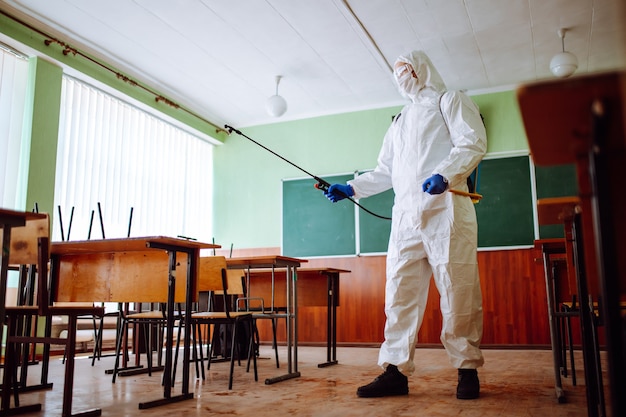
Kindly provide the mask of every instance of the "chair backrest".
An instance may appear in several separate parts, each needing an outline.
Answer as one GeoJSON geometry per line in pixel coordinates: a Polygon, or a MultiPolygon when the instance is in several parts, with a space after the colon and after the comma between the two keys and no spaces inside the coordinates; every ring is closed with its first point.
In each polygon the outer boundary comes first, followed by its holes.
{"type": "Polygon", "coordinates": [[[230,297],[244,294],[243,281],[241,270],[228,270],[225,257],[221,256],[212,256],[210,257],[201,257],[199,263],[198,292],[210,292],[216,295],[221,295],[223,298],[223,306],[227,314],[236,308],[230,304],[235,302],[230,297]]]}
{"type": "MultiPolygon", "coordinates": [[[[223,292],[225,283],[223,277],[223,271],[226,271],[226,260],[224,256],[211,256],[207,257],[199,257],[199,265],[197,289],[198,292],[223,292]]],[[[228,287],[226,289],[228,292],[228,287]]]]}
{"type": "MultiPolygon", "coordinates": [[[[25,226],[12,228],[11,233],[11,238],[9,260],[9,265],[36,265],[38,262],[39,247],[38,246],[38,238],[48,238],[48,244],[47,253],[49,253],[50,223],[49,216],[45,213],[45,218],[35,219],[27,219],[25,226]]],[[[0,230],[0,237],[2,233],[0,230]]]]}
{"type": "Polygon", "coordinates": [[[244,294],[242,270],[238,269],[228,269],[226,265],[226,258],[222,256],[208,256],[200,258],[200,264],[198,274],[198,292],[202,292],[211,291],[216,294],[224,294],[224,285],[226,285],[226,291],[228,295],[239,295],[244,294]],[[226,283],[222,283],[222,270],[226,275],[226,283]]]}
{"type": "Polygon", "coordinates": [[[244,284],[244,276],[242,275],[243,271],[240,269],[226,269],[227,283],[228,286],[227,289],[229,295],[245,295],[244,284]]]}
{"type": "MultiPolygon", "coordinates": [[[[41,214],[45,217],[33,219],[27,219],[25,225],[21,227],[15,227],[11,229],[9,264],[15,266],[25,266],[31,269],[32,272],[36,271],[37,279],[33,284],[29,291],[35,291],[37,295],[35,302],[39,309],[39,314],[46,315],[49,305],[48,278],[48,266],[50,247],[50,222],[48,214],[41,214]]],[[[22,291],[22,287],[17,290],[22,291]]],[[[30,275],[34,277],[35,273],[30,275]]]]}

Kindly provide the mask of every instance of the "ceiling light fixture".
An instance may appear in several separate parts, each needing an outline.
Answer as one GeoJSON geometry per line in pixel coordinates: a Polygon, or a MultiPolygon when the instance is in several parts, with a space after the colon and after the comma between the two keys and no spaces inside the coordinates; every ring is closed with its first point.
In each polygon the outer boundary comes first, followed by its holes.
{"type": "Polygon", "coordinates": [[[276,75],[276,94],[268,98],[266,105],[266,109],[269,114],[274,117],[280,117],[286,112],[287,108],[287,102],[282,96],[278,95],[278,87],[282,76],[276,75]]]}
{"type": "Polygon", "coordinates": [[[550,70],[555,76],[563,78],[570,76],[575,72],[578,66],[578,61],[576,56],[569,52],[565,51],[564,44],[564,40],[567,29],[562,28],[557,31],[558,35],[561,39],[562,45],[562,51],[553,57],[550,62],[550,70]]]}

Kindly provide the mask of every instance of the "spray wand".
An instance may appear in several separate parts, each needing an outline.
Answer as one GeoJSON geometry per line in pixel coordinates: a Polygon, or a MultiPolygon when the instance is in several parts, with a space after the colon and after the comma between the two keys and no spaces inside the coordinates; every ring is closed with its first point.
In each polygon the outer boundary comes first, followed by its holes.
{"type": "MultiPolygon", "coordinates": [[[[230,135],[233,132],[247,139],[291,165],[314,179],[318,183],[313,186],[323,192],[327,192],[330,185],[327,181],[311,173],[292,162],[270,149],[246,135],[239,130],[229,125],[224,126],[230,135]]],[[[376,217],[387,220],[391,220],[391,218],[379,215],[364,207],[350,197],[342,193],[344,197],[366,212],[376,217]]]]}

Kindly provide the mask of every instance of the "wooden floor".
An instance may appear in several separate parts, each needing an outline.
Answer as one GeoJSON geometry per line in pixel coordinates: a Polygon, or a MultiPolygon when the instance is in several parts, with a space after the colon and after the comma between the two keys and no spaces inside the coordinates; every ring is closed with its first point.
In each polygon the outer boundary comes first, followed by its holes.
{"type": "MultiPolygon", "coordinates": [[[[376,363],[378,348],[338,348],[338,365],[318,369],[317,364],[326,360],[326,349],[317,347],[299,347],[298,367],[302,377],[265,386],[264,379],[285,373],[284,363],[276,370],[271,347],[262,345],[259,363],[259,382],[254,381],[252,372],[246,373],[244,367],[236,367],[234,385],[231,391],[227,390],[228,363],[214,363],[205,381],[196,380],[193,369],[191,386],[195,394],[194,399],[147,410],[139,410],[137,403],[162,398],[163,392],[160,383],[161,374],[120,377],[114,385],[104,371],[112,367],[112,357],[104,358],[93,367],[87,357],[76,361],[76,375],[73,413],[96,407],[102,408],[102,416],[202,416],[217,415],[262,417],[287,415],[294,416],[465,416],[488,417],[493,416],[582,417],[587,415],[581,354],[577,351],[578,385],[573,387],[571,378],[563,378],[567,402],[559,404],[555,397],[551,350],[484,350],[485,364],[479,371],[481,386],[481,398],[477,400],[456,400],[455,395],[457,371],[449,365],[445,350],[420,348],[416,353],[416,371],[409,379],[409,396],[373,399],[358,398],[355,394],[357,387],[369,382],[381,372],[376,363]]],[[[22,406],[38,402],[43,404],[43,411],[24,415],[31,416],[61,416],[63,365],[58,357],[51,365],[50,380],[55,383],[52,390],[24,393],[20,395],[22,406]]],[[[29,378],[36,384],[39,380],[38,374],[40,366],[30,367],[29,378]]],[[[279,348],[281,358],[285,360],[286,350],[279,348]]],[[[174,394],[179,392],[181,384],[177,383],[174,394]]]]}

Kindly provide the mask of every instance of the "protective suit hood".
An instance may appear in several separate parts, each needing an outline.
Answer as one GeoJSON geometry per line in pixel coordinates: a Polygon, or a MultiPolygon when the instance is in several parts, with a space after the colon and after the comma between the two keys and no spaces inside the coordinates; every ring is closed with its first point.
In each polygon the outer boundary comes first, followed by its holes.
{"type": "MultiPolygon", "coordinates": [[[[441,96],[446,90],[446,86],[442,78],[426,54],[422,51],[415,51],[397,58],[396,63],[401,62],[410,64],[413,68],[418,78],[418,93],[415,95],[411,95],[400,89],[401,94],[415,102],[421,101],[420,98],[430,99],[441,96]]],[[[395,76],[397,83],[398,81],[397,76],[395,76]]]]}

